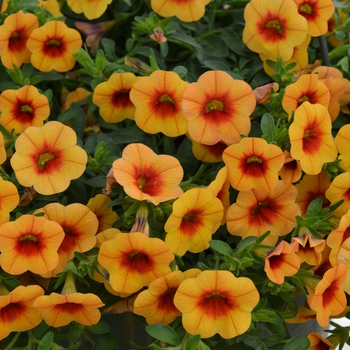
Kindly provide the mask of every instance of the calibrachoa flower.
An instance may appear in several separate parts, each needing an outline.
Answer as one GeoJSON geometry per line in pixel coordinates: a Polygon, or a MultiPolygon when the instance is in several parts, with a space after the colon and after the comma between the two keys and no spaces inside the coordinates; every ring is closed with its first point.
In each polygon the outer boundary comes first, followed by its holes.
{"type": "Polygon", "coordinates": [[[107,229],[112,228],[113,224],[120,218],[117,213],[113,211],[113,207],[108,207],[112,200],[107,196],[102,194],[99,194],[92,198],[91,197],[87,205],[87,206],[96,216],[99,222],[97,233],[101,232],[107,229]]]}
{"type": "Polygon", "coordinates": [[[29,63],[30,61],[31,52],[27,49],[26,45],[27,41],[33,30],[39,27],[38,17],[33,14],[29,13],[24,14],[21,9],[18,13],[9,15],[5,20],[2,26],[0,26],[0,55],[2,64],[8,69],[13,69],[14,63],[18,68],[24,63],[29,63]]]}
{"type": "Polygon", "coordinates": [[[19,286],[10,292],[4,291],[4,287],[0,286],[1,290],[0,297],[0,340],[4,339],[12,332],[24,332],[34,328],[41,323],[42,319],[40,312],[33,307],[33,304],[36,299],[44,294],[44,290],[41,287],[34,285],[26,287],[19,286]]]}
{"type": "Polygon", "coordinates": [[[291,157],[290,152],[289,153],[286,149],[284,152],[285,158],[285,162],[282,168],[279,172],[279,175],[285,183],[293,183],[299,181],[302,175],[302,172],[300,162],[291,157]]]}
{"type": "Polygon", "coordinates": [[[76,135],[73,129],[56,121],[51,121],[40,127],[29,127],[17,138],[15,146],[17,150],[11,159],[11,164],[15,172],[17,179],[21,185],[28,187],[33,186],[36,191],[41,194],[48,195],[61,192],[67,189],[71,180],[79,177],[84,173],[87,160],[87,154],[83,149],[76,145],[77,139],[76,135]]]}
{"type": "Polygon", "coordinates": [[[198,188],[193,188],[184,193],[182,197],[176,200],[173,204],[173,211],[166,222],[164,228],[167,233],[165,241],[170,250],[178,255],[183,256],[188,251],[198,253],[208,248],[213,233],[219,228],[223,215],[223,206],[220,199],[214,197],[210,189],[198,188]]]}
{"type": "Polygon", "coordinates": [[[262,61],[269,60],[276,61],[280,56],[285,61],[289,60],[292,56],[294,47],[301,44],[306,38],[307,34],[307,21],[298,12],[296,4],[291,0],[278,0],[274,1],[266,0],[251,0],[245,8],[244,15],[246,24],[243,33],[243,42],[247,45],[249,49],[260,54],[262,61]]]}
{"type": "Polygon", "coordinates": [[[64,232],[61,226],[55,222],[46,219],[42,217],[38,217],[31,215],[23,215],[16,220],[3,224],[0,228],[0,264],[3,270],[11,274],[16,275],[23,273],[28,270],[37,274],[45,274],[52,270],[57,266],[58,260],[58,256],[57,251],[64,238],[64,232]]]}
{"type": "Polygon", "coordinates": [[[247,331],[251,323],[251,312],[257,304],[259,300],[259,293],[251,280],[244,277],[236,278],[230,271],[204,271],[196,277],[184,280],[179,286],[174,298],[174,304],[183,314],[182,319],[183,325],[186,331],[191,334],[200,334],[202,338],[208,338],[218,333],[225,339],[233,338],[247,331]]]}
{"type": "Polygon", "coordinates": [[[7,156],[5,147],[4,140],[2,133],[0,131],[0,164],[2,164],[7,160],[7,156]]]}
{"type": "Polygon", "coordinates": [[[167,136],[174,137],[182,135],[187,132],[187,122],[182,113],[181,108],[181,101],[184,90],[188,84],[179,77],[177,73],[165,71],[157,70],[148,77],[142,77],[137,80],[132,87],[130,94],[130,99],[136,108],[135,117],[135,121],[138,127],[147,133],[154,134],[161,132],[167,136]]]}
{"type": "Polygon", "coordinates": [[[102,243],[98,256],[98,262],[110,273],[110,284],[115,291],[123,293],[133,293],[139,291],[143,286],[147,286],[154,280],[170,273],[171,271],[169,266],[170,262],[174,259],[174,255],[163,241],[157,238],[149,238],[144,234],[137,231],[132,233],[118,233],[115,238],[102,243]]]}
{"type": "Polygon", "coordinates": [[[158,14],[163,17],[169,17],[176,16],[180,21],[185,22],[192,22],[197,21],[203,17],[205,12],[205,6],[210,3],[210,0],[193,0],[187,1],[165,0],[151,0],[151,4],[152,10],[158,14]]]}
{"type": "Polygon", "coordinates": [[[1,187],[0,196],[0,226],[6,222],[8,222],[10,217],[10,214],[9,214],[12,210],[16,208],[19,202],[19,195],[16,187],[13,183],[9,181],[4,181],[0,176],[0,189],[1,187]]]}
{"type": "Polygon", "coordinates": [[[304,102],[296,111],[294,116],[294,120],[289,129],[289,133],[291,145],[290,155],[295,159],[300,160],[301,166],[304,172],[311,175],[316,175],[321,172],[323,164],[325,163],[334,161],[337,157],[337,150],[331,132],[332,128],[330,116],[325,107],[319,104],[313,105],[308,102],[304,102]]]}
{"type": "Polygon", "coordinates": [[[347,269],[344,264],[340,264],[339,266],[329,269],[324,275],[322,280],[318,283],[314,292],[310,289],[309,302],[310,308],[316,312],[316,318],[318,323],[321,327],[325,327],[328,325],[330,316],[337,316],[344,310],[347,304],[345,292],[343,291],[342,287],[347,275],[347,269]]]}
{"type": "Polygon", "coordinates": [[[117,234],[122,232],[118,229],[112,228],[110,228],[101,232],[96,235],[96,247],[100,247],[101,246],[103,242],[114,239],[117,234]]]}
{"type": "Polygon", "coordinates": [[[0,112],[1,110],[0,122],[4,127],[10,131],[13,129],[15,133],[21,133],[30,126],[43,126],[44,120],[48,118],[50,114],[50,109],[48,100],[46,96],[42,94],[40,94],[36,87],[27,85],[17,90],[6,90],[1,93],[0,98],[0,112]]]}
{"type": "Polygon", "coordinates": [[[232,187],[240,191],[247,191],[253,188],[257,190],[270,191],[274,189],[278,183],[278,172],[283,166],[285,158],[281,149],[277,146],[269,144],[264,139],[247,137],[242,139],[239,143],[230,146],[223,152],[223,160],[229,171],[229,179],[232,187]]]}
{"type": "Polygon", "coordinates": [[[241,134],[248,135],[250,131],[251,125],[249,116],[253,112],[256,105],[256,99],[250,86],[242,80],[234,80],[228,73],[221,71],[208,71],[200,76],[198,81],[187,86],[183,93],[182,100],[182,109],[184,116],[188,122],[188,132],[191,138],[196,142],[208,145],[212,145],[216,144],[220,141],[230,144],[236,143],[241,140],[241,134]]]}
{"type": "Polygon", "coordinates": [[[61,11],[60,10],[60,5],[57,0],[37,0],[40,2],[37,5],[38,7],[42,7],[52,15],[52,16],[57,17],[62,17],[63,15],[61,11]]]}
{"type": "MultiPolygon", "coordinates": [[[[347,269],[347,277],[342,285],[342,289],[347,293],[350,294],[350,243],[350,239],[346,237],[348,233],[346,231],[343,237],[343,241],[339,250],[338,254],[336,258],[336,264],[345,264],[345,265],[347,269]]],[[[335,264],[334,267],[336,266],[335,264]]]]}
{"type": "Polygon", "coordinates": [[[191,269],[184,272],[179,271],[175,271],[168,274],[151,282],[147,290],[140,293],[136,298],[134,304],[133,313],[140,315],[145,317],[148,324],[169,324],[175,320],[179,316],[181,316],[181,312],[176,308],[173,302],[174,296],[179,286],[185,279],[197,277],[202,271],[198,269],[191,269]]]}
{"type": "Polygon", "coordinates": [[[79,14],[83,13],[87,19],[91,20],[94,19],[101,17],[106,10],[108,5],[111,4],[112,0],[93,0],[95,1],[87,0],[67,0],[67,3],[71,10],[76,13],[79,14]]]}
{"type": "Polygon", "coordinates": [[[339,164],[339,166],[343,168],[346,172],[350,171],[350,125],[348,124],[343,126],[339,129],[339,130],[335,138],[335,142],[337,149],[339,153],[340,154],[338,158],[341,160],[339,164]]]}
{"type": "Polygon", "coordinates": [[[201,161],[208,163],[217,163],[222,161],[222,155],[224,151],[228,146],[228,145],[221,141],[213,145],[207,145],[196,142],[188,135],[188,138],[191,140],[192,144],[192,151],[195,158],[201,161]]]}
{"type": "Polygon", "coordinates": [[[271,191],[264,191],[252,190],[239,192],[235,203],[231,205],[226,214],[227,228],[230,234],[236,236],[241,236],[243,239],[249,236],[260,236],[270,230],[270,234],[264,239],[263,244],[274,246],[278,242],[278,237],[288,234],[296,225],[295,217],[299,214],[300,208],[295,202],[297,194],[297,190],[293,185],[278,181],[277,187],[271,191]]]}
{"type": "Polygon", "coordinates": [[[335,8],[333,4],[332,0],[293,0],[297,5],[299,13],[307,20],[308,24],[308,34],[313,37],[317,37],[323,35],[327,32],[328,28],[328,24],[327,22],[334,12],[335,8]]]}
{"type": "Polygon", "coordinates": [[[326,242],[324,239],[319,239],[314,237],[307,233],[297,237],[293,237],[291,241],[295,241],[299,243],[296,253],[301,263],[306,262],[308,265],[315,266],[320,264],[322,260],[322,255],[321,253],[324,249],[326,242]]]}
{"type": "Polygon", "coordinates": [[[296,250],[298,246],[298,242],[293,242],[289,244],[285,241],[281,241],[276,247],[269,252],[265,259],[265,265],[264,269],[268,278],[273,282],[279,284],[283,284],[284,282],[285,276],[291,276],[295,275],[298,271],[300,267],[300,262],[298,257],[296,254],[296,250]]]}
{"type": "Polygon", "coordinates": [[[70,70],[74,67],[76,60],[72,54],[75,53],[82,47],[82,40],[80,34],[77,30],[69,28],[64,22],[54,21],[56,20],[47,22],[42,26],[32,32],[27,42],[27,47],[31,52],[31,62],[34,67],[35,68],[43,72],[48,72],[54,69],[59,72],[65,72],[70,70]]]}
{"type": "Polygon", "coordinates": [[[309,350],[334,350],[335,348],[329,341],[321,336],[322,335],[314,332],[310,332],[307,336],[309,338],[310,344],[309,350]]]}
{"type": "Polygon", "coordinates": [[[123,151],[122,157],[113,163],[113,171],[116,181],[123,186],[125,192],[131,197],[138,200],[149,200],[155,205],[165,201],[179,197],[183,194],[182,190],[178,185],[183,177],[183,170],[179,161],[174,157],[167,155],[157,155],[148,147],[142,144],[129,144],[123,151]]]}
{"type": "Polygon", "coordinates": [[[135,107],[129,97],[131,89],[138,78],[132,73],[128,72],[126,73],[119,73],[111,75],[107,82],[103,82],[96,86],[93,96],[93,103],[98,106],[101,117],[108,123],[117,123],[122,121],[127,118],[134,120],[135,118],[135,107]]]}

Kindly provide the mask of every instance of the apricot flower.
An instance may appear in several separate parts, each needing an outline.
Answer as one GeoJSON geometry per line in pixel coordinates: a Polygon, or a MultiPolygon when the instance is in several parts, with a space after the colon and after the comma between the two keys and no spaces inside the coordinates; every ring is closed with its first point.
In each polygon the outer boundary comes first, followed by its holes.
{"type": "Polygon", "coordinates": [[[60,5],[57,0],[37,0],[40,2],[36,5],[39,7],[42,7],[53,16],[56,17],[62,17],[63,15],[61,11],[60,10],[60,5]]]}
{"type": "Polygon", "coordinates": [[[285,158],[285,162],[282,168],[279,172],[279,175],[285,183],[293,183],[299,181],[302,175],[302,172],[300,162],[291,157],[290,153],[286,150],[284,152],[285,158]]]}
{"type": "Polygon", "coordinates": [[[321,336],[322,335],[314,332],[310,332],[307,336],[308,337],[310,341],[310,345],[309,350],[334,350],[335,348],[330,341],[329,341],[321,336]]]}
{"type": "Polygon", "coordinates": [[[340,161],[339,166],[343,168],[346,172],[350,172],[350,125],[348,124],[343,126],[339,129],[339,130],[335,138],[335,143],[338,151],[340,155],[339,156],[340,161]]]}
{"type": "Polygon", "coordinates": [[[0,176],[0,189],[1,187],[0,196],[0,226],[6,222],[8,222],[10,217],[9,213],[14,209],[16,208],[19,202],[19,195],[16,187],[13,183],[9,181],[4,181],[0,176]]]}
{"type": "Polygon", "coordinates": [[[322,256],[321,252],[322,252],[325,246],[326,242],[324,239],[319,239],[314,237],[307,233],[297,237],[293,237],[291,241],[295,241],[299,243],[296,253],[301,263],[305,262],[309,265],[315,266],[320,264],[322,260],[322,256]]]}
{"type": "Polygon", "coordinates": [[[0,131],[0,164],[2,164],[7,160],[7,156],[5,147],[4,140],[2,133],[0,131]]]}
{"type": "Polygon", "coordinates": [[[131,197],[138,200],[149,200],[155,205],[168,200],[176,198],[182,195],[182,190],[178,185],[183,177],[183,170],[179,161],[174,157],[166,155],[157,155],[148,147],[142,144],[129,144],[123,151],[122,157],[113,163],[113,171],[116,181],[123,186],[125,192],[131,197]]]}
{"type": "Polygon", "coordinates": [[[242,80],[234,80],[228,73],[221,71],[208,71],[200,76],[198,81],[187,86],[183,93],[182,100],[182,109],[184,116],[188,121],[188,132],[191,138],[196,142],[208,145],[213,145],[221,141],[228,144],[238,143],[241,139],[241,134],[248,135],[251,127],[249,115],[253,112],[256,105],[256,99],[250,86],[242,80]]]}
{"type": "Polygon", "coordinates": [[[111,4],[112,0],[93,0],[95,1],[87,0],[67,0],[67,3],[71,10],[76,13],[79,14],[83,13],[87,19],[91,20],[94,19],[101,17],[106,10],[108,5],[111,4]]]}
{"type": "Polygon", "coordinates": [[[228,145],[221,141],[213,145],[207,145],[196,142],[188,135],[187,135],[190,140],[191,140],[192,144],[192,151],[195,158],[201,161],[208,163],[218,163],[222,161],[222,156],[223,152],[228,146],[228,145]]]}
{"type": "Polygon", "coordinates": [[[247,278],[243,277],[236,278],[230,271],[204,271],[195,278],[185,279],[180,285],[174,297],[174,304],[183,314],[182,319],[183,325],[186,331],[191,334],[200,334],[202,338],[208,338],[218,333],[225,339],[233,338],[247,331],[251,323],[251,312],[257,304],[259,300],[259,293],[251,280],[247,278]]]}

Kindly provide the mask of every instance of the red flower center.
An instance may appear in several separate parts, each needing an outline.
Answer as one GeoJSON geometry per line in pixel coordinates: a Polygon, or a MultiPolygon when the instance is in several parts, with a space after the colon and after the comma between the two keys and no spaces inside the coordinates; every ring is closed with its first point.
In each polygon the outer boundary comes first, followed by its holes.
{"type": "Polygon", "coordinates": [[[128,107],[132,107],[134,106],[129,97],[130,91],[126,90],[119,90],[121,91],[117,91],[112,97],[112,102],[115,107],[123,109],[128,107]]]}
{"type": "Polygon", "coordinates": [[[48,152],[46,153],[44,153],[39,156],[38,164],[41,169],[44,170],[46,163],[50,161],[51,160],[55,159],[55,154],[48,152]]]}
{"type": "Polygon", "coordinates": [[[190,236],[195,236],[200,227],[203,226],[203,221],[201,215],[201,211],[197,210],[193,210],[193,211],[188,212],[182,219],[180,227],[181,232],[185,235],[190,236]]]}
{"type": "Polygon", "coordinates": [[[122,263],[123,267],[127,269],[130,273],[134,273],[145,274],[154,269],[154,262],[152,258],[151,258],[146,254],[142,252],[134,251],[125,254],[122,263]]]}
{"type": "Polygon", "coordinates": [[[232,310],[233,306],[232,304],[225,294],[225,292],[213,291],[214,292],[205,293],[200,299],[198,304],[199,308],[205,312],[206,316],[214,319],[218,319],[221,317],[226,317],[229,315],[229,311],[232,310]]]}
{"type": "Polygon", "coordinates": [[[299,7],[299,13],[303,14],[304,13],[310,15],[314,12],[313,11],[312,7],[308,4],[304,4],[299,7]]]}
{"type": "Polygon", "coordinates": [[[61,40],[63,39],[54,38],[50,38],[52,39],[47,40],[44,45],[43,50],[45,53],[45,55],[49,56],[52,58],[57,58],[62,56],[65,50],[65,46],[63,41],[61,40]]]}
{"type": "Polygon", "coordinates": [[[223,111],[224,111],[224,103],[219,100],[214,99],[214,100],[207,104],[205,108],[206,112],[208,113],[214,110],[223,111]]]}
{"type": "Polygon", "coordinates": [[[169,313],[177,312],[178,311],[173,302],[174,297],[176,290],[170,289],[168,289],[159,299],[159,301],[157,307],[158,310],[163,310],[169,313]]]}
{"type": "Polygon", "coordinates": [[[26,44],[27,38],[23,37],[21,34],[22,29],[17,29],[17,30],[13,32],[9,39],[8,48],[10,52],[18,52],[22,51],[26,49],[26,44]]]}
{"type": "Polygon", "coordinates": [[[276,31],[277,33],[281,35],[283,30],[283,29],[280,23],[277,19],[276,19],[268,21],[265,25],[265,28],[272,29],[276,31]]]}
{"type": "Polygon", "coordinates": [[[316,122],[313,122],[313,123],[305,128],[303,139],[303,151],[308,154],[311,155],[315,155],[318,151],[321,146],[322,140],[322,133],[320,133],[319,128],[316,122]]]}
{"type": "Polygon", "coordinates": [[[20,319],[27,309],[28,308],[24,305],[19,303],[11,303],[0,309],[0,315],[1,323],[4,324],[10,324],[14,322],[15,320],[20,319]]]}

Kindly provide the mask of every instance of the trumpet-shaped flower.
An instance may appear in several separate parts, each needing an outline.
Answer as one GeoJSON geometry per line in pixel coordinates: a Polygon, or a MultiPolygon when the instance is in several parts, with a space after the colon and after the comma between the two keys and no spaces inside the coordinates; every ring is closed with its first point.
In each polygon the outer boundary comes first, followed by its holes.
{"type": "Polygon", "coordinates": [[[13,183],[9,181],[4,181],[0,176],[0,189],[1,187],[0,196],[0,226],[6,222],[8,222],[10,217],[9,213],[14,209],[16,208],[19,202],[19,195],[16,187],[13,183]]]}
{"type": "Polygon", "coordinates": [[[68,188],[71,180],[79,177],[84,173],[87,160],[87,154],[83,149],[76,145],[77,139],[76,135],[73,129],[55,121],[51,121],[40,127],[29,127],[18,137],[15,144],[16,150],[15,154],[11,157],[11,164],[15,172],[17,178],[20,184],[27,187],[33,186],[36,191],[41,194],[48,195],[61,192],[68,188]]]}
{"type": "Polygon", "coordinates": [[[27,85],[17,90],[6,90],[1,93],[0,98],[0,112],[1,110],[0,123],[10,132],[13,128],[15,133],[21,133],[30,126],[42,126],[45,119],[47,119],[50,114],[50,109],[48,100],[46,96],[42,94],[33,86],[27,85]]]}
{"type": "Polygon", "coordinates": [[[106,10],[108,5],[111,4],[112,0],[93,0],[95,1],[87,0],[67,0],[67,3],[71,10],[76,13],[79,14],[83,13],[87,19],[92,20],[101,17],[106,10]]]}
{"type": "Polygon", "coordinates": [[[309,350],[334,350],[335,348],[330,341],[329,341],[321,336],[322,335],[314,332],[310,332],[307,336],[310,342],[310,345],[309,350]]]}
{"type": "Polygon", "coordinates": [[[80,34],[77,30],[69,28],[64,22],[54,21],[56,20],[47,22],[42,26],[34,30],[31,34],[27,42],[27,47],[31,53],[31,62],[34,67],[40,71],[47,72],[54,70],[61,72],[65,72],[70,70],[74,67],[76,60],[73,54],[77,52],[82,46],[82,40],[80,34]]]}
{"type": "Polygon", "coordinates": [[[299,181],[302,175],[302,172],[300,162],[291,157],[290,153],[286,150],[284,152],[285,158],[285,162],[282,168],[279,172],[279,175],[285,183],[293,183],[299,181]]]}
{"type": "Polygon", "coordinates": [[[208,248],[212,235],[219,228],[223,215],[223,206],[219,198],[214,198],[211,189],[195,188],[189,190],[180,198],[173,203],[173,211],[165,224],[164,229],[167,233],[165,238],[165,242],[172,252],[182,256],[188,251],[198,253],[208,248]]]}
{"type": "Polygon", "coordinates": [[[305,262],[310,265],[315,266],[320,264],[322,260],[322,256],[321,252],[324,250],[326,242],[324,239],[320,239],[313,237],[309,234],[304,234],[297,237],[293,237],[291,241],[295,241],[299,243],[296,253],[301,263],[305,262]]]}
{"type": "Polygon", "coordinates": [[[39,7],[42,7],[53,16],[56,17],[62,17],[63,15],[61,11],[60,10],[60,5],[57,0],[37,0],[40,2],[36,5],[39,7]]]}
{"type": "Polygon", "coordinates": [[[0,164],[2,164],[7,160],[7,156],[5,147],[4,140],[2,133],[0,131],[0,164]]]}
{"type": "Polygon", "coordinates": [[[144,234],[139,232],[134,232],[129,234],[120,233],[116,235],[114,239],[106,241],[101,245],[98,257],[98,262],[110,273],[110,284],[115,291],[121,293],[134,293],[141,289],[143,286],[147,286],[156,279],[165,276],[171,272],[169,265],[174,258],[173,254],[164,242],[157,238],[150,238],[144,234]]]}
{"type": "Polygon", "coordinates": [[[58,256],[57,251],[64,238],[64,232],[61,226],[55,222],[50,221],[42,217],[38,217],[30,215],[23,215],[16,220],[3,224],[0,228],[0,264],[3,270],[11,274],[16,275],[26,272],[28,270],[37,274],[43,274],[52,270],[57,266],[58,260],[58,256]]]}
{"type": "Polygon", "coordinates": [[[238,143],[241,139],[241,134],[249,135],[251,125],[249,116],[253,111],[256,105],[256,99],[250,86],[242,80],[234,80],[228,73],[221,71],[210,71],[203,74],[199,77],[198,81],[187,86],[183,93],[182,100],[182,110],[184,115],[188,122],[188,132],[191,138],[196,142],[208,145],[214,145],[221,141],[228,144],[238,143]]]}
{"type": "Polygon", "coordinates": [[[337,265],[341,264],[345,264],[345,265],[347,269],[347,276],[344,283],[342,285],[342,289],[348,294],[350,294],[350,243],[350,239],[345,237],[347,237],[348,233],[346,231],[343,237],[343,241],[341,244],[338,254],[336,258],[336,263],[337,265]]]}
{"type": "Polygon", "coordinates": [[[183,325],[186,331],[191,334],[200,334],[202,338],[208,338],[218,333],[225,339],[233,338],[247,331],[251,323],[251,312],[257,304],[259,300],[259,294],[253,283],[249,278],[243,277],[236,278],[230,271],[204,271],[195,278],[190,278],[183,281],[178,288],[174,298],[174,304],[183,314],[182,319],[183,325]]]}
{"type": "Polygon", "coordinates": [[[179,161],[174,157],[166,155],[157,155],[148,147],[142,144],[129,144],[123,151],[122,157],[113,163],[113,171],[115,180],[123,187],[125,192],[131,197],[138,200],[149,200],[155,205],[165,201],[179,197],[183,194],[182,190],[178,185],[183,177],[183,170],[179,161]]]}
{"type": "Polygon", "coordinates": [[[188,135],[187,135],[190,140],[191,140],[192,144],[192,151],[195,158],[201,161],[208,163],[217,163],[222,161],[222,155],[224,151],[228,146],[228,145],[221,141],[213,145],[207,145],[196,142],[188,135]]]}
{"type": "Polygon", "coordinates": [[[235,144],[228,147],[223,154],[223,160],[229,171],[229,179],[232,187],[240,191],[247,191],[253,188],[257,190],[266,191],[271,191],[278,185],[278,172],[283,166],[285,159],[284,155],[281,149],[277,146],[269,144],[264,139],[247,137],[241,140],[239,144],[235,144]]]}
{"type": "Polygon", "coordinates": [[[348,124],[343,126],[339,129],[339,130],[335,138],[335,143],[338,151],[340,155],[339,154],[339,159],[341,160],[339,164],[346,172],[350,172],[350,125],[348,124]]]}

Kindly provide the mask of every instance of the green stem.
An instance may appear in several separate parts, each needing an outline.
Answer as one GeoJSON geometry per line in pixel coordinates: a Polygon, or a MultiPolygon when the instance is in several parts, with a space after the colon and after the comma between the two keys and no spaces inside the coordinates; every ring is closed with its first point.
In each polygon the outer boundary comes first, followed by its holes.
{"type": "Polygon", "coordinates": [[[328,51],[326,39],[324,35],[323,35],[319,37],[319,41],[321,50],[322,59],[323,61],[323,65],[327,66],[331,66],[330,60],[328,55],[328,51]]]}
{"type": "Polygon", "coordinates": [[[3,349],[5,350],[10,350],[17,340],[21,333],[22,332],[17,332],[11,341],[6,348],[3,349]]]}
{"type": "Polygon", "coordinates": [[[90,334],[87,334],[83,329],[82,333],[87,340],[93,345],[95,345],[95,341],[88,335],[90,334]]]}

